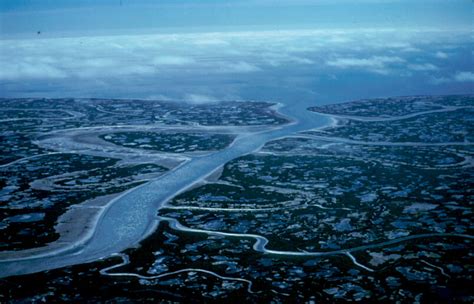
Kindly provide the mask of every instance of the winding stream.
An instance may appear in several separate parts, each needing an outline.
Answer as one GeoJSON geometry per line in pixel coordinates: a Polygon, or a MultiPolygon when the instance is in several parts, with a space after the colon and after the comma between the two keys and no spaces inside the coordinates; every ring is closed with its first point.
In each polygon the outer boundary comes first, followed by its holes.
{"type": "Polygon", "coordinates": [[[168,200],[197,183],[226,163],[236,158],[256,151],[268,141],[296,133],[300,131],[321,127],[331,122],[330,118],[305,110],[310,105],[300,104],[294,104],[280,109],[280,113],[295,119],[293,123],[265,131],[252,133],[243,133],[226,149],[208,155],[195,157],[173,170],[147,183],[128,191],[108,204],[97,222],[93,235],[88,239],[60,249],[34,256],[0,261],[0,277],[5,277],[32,273],[95,261],[99,259],[108,257],[136,245],[154,231],[158,223],[157,212],[168,200]]]}
{"type": "MultiPolygon", "coordinates": [[[[98,220],[94,230],[90,237],[67,246],[40,254],[19,258],[12,258],[0,261],[0,277],[32,273],[90,262],[113,256],[122,257],[122,263],[102,269],[100,274],[112,276],[127,276],[146,279],[154,279],[191,271],[205,273],[226,280],[238,281],[247,284],[248,291],[252,292],[252,282],[241,278],[225,277],[208,270],[190,268],[148,277],[132,273],[109,273],[109,271],[120,267],[129,263],[127,255],[119,253],[126,249],[135,246],[155,230],[160,221],[167,221],[172,229],[192,233],[200,233],[230,237],[247,238],[256,239],[252,250],[266,254],[290,256],[304,256],[313,257],[335,255],[343,255],[350,259],[354,265],[370,272],[374,270],[358,262],[352,253],[418,239],[446,237],[474,240],[474,236],[454,233],[432,233],[413,235],[351,248],[324,252],[284,251],[267,249],[268,239],[259,235],[205,230],[190,228],[182,225],[175,219],[157,216],[158,209],[174,207],[165,205],[170,199],[202,181],[228,162],[238,157],[257,151],[268,141],[287,136],[294,135],[298,132],[327,126],[335,122],[332,116],[310,112],[305,109],[310,105],[300,104],[282,107],[280,113],[294,119],[293,123],[259,132],[251,132],[244,130],[229,147],[223,150],[203,156],[194,156],[175,169],[147,183],[132,189],[111,201],[105,208],[98,220]]],[[[320,139],[329,139],[321,136],[299,134],[298,137],[304,137],[320,139]]],[[[352,143],[350,140],[329,138],[334,141],[352,143]]],[[[402,143],[411,147],[419,143],[402,143]]],[[[375,144],[388,145],[394,144],[383,142],[375,144]]]]}

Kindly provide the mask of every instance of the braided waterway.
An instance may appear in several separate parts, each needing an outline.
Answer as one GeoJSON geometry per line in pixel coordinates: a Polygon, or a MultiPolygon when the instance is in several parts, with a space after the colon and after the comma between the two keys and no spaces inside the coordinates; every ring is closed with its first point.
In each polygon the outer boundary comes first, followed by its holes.
{"type": "MultiPolygon", "coordinates": [[[[323,252],[283,251],[267,249],[268,240],[262,236],[251,234],[243,234],[195,229],[183,226],[175,219],[156,217],[159,208],[168,207],[166,203],[175,196],[201,182],[228,162],[238,157],[257,151],[267,142],[282,137],[294,135],[299,132],[324,127],[335,122],[336,117],[314,113],[306,110],[309,105],[297,103],[280,108],[280,113],[293,119],[291,124],[271,128],[265,127],[264,131],[243,128],[233,143],[228,147],[220,151],[206,155],[188,157],[186,162],[164,175],[158,177],[145,184],[130,190],[110,201],[105,207],[88,236],[70,244],[35,254],[12,256],[0,261],[0,277],[27,274],[90,262],[114,256],[120,256],[123,262],[104,269],[100,272],[105,275],[146,278],[132,273],[110,273],[110,271],[128,263],[128,257],[120,252],[135,246],[155,230],[160,221],[167,221],[172,229],[190,233],[201,233],[231,237],[255,239],[253,249],[264,254],[313,257],[333,255],[343,255],[350,259],[355,265],[368,271],[374,271],[358,262],[352,253],[418,239],[443,237],[473,239],[472,235],[443,233],[433,233],[409,236],[387,241],[341,250],[323,252]]],[[[224,277],[205,269],[185,269],[152,277],[157,279],[166,276],[191,271],[197,271],[212,275],[224,280],[233,280],[247,283],[249,291],[252,291],[252,283],[244,279],[224,277]]],[[[51,152],[54,153],[74,153],[74,151],[51,152]]],[[[410,146],[418,143],[405,143],[410,146]]],[[[377,144],[390,145],[386,142],[377,144]]]]}
{"type": "Polygon", "coordinates": [[[164,206],[167,201],[201,181],[226,163],[236,158],[256,151],[263,146],[266,142],[302,131],[322,127],[332,122],[330,118],[306,110],[309,105],[297,103],[279,109],[280,113],[293,119],[292,123],[259,132],[245,132],[239,135],[229,147],[217,152],[202,156],[196,156],[173,170],[147,183],[132,189],[111,201],[105,208],[95,225],[90,237],[64,247],[39,254],[18,258],[13,257],[0,261],[0,277],[5,277],[32,273],[95,261],[109,256],[135,246],[155,230],[159,221],[156,216],[158,210],[164,206]]]}

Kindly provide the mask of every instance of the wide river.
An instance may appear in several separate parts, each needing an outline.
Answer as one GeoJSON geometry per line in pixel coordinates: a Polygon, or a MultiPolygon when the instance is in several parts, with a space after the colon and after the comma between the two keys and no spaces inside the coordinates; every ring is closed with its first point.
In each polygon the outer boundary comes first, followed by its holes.
{"type": "Polygon", "coordinates": [[[221,151],[200,157],[196,157],[170,172],[127,192],[110,203],[98,221],[93,236],[86,242],[80,243],[65,250],[59,250],[45,254],[16,260],[0,261],[0,277],[33,273],[48,270],[95,261],[107,257],[136,245],[156,229],[158,223],[157,212],[168,200],[201,180],[226,163],[236,158],[256,151],[268,141],[298,132],[323,126],[330,122],[330,118],[305,110],[310,105],[300,104],[284,105],[279,111],[296,122],[272,130],[241,135],[234,141],[232,145],[221,151]]]}

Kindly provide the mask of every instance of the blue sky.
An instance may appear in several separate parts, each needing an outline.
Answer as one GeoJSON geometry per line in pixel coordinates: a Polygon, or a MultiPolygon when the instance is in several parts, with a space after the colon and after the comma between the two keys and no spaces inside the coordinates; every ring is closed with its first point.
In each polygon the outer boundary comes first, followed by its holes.
{"type": "Polygon", "coordinates": [[[474,36],[471,18],[473,5],[471,1],[452,0],[414,1],[381,1],[371,0],[353,1],[281,0],[251,0],[229,1],[205,0],[148,1],[114,0],[100,1],[2,0],[0,4],[1,31],[0,40],[0,97],[80,97],[182,100],[198,103],[225,100],[264,100],[318,104],[364,98],[424,94],[451,94],[474,93],[474,36]]]}
{"type": "Polygon", "coordinates": [[[216,31],[239,29],[269,29],[365,27],[416,27],[461,28],[472,27],[473,5],[471,0],[329,0],[164,0],[157,1],[142,0],[2,0],[0,4],[0,14],[1,36],[8,36],[34,34],[40,29],[44,35],[55,35],[107,33],[114,34],[119,33],[150,30],[163,32],[216,31]]]}

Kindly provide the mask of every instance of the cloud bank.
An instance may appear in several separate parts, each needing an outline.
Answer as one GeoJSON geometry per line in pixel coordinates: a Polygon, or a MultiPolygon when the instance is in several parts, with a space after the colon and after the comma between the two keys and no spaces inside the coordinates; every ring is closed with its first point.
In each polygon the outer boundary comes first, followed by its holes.
{"type": "Polygon", "coordinates": [[[465,71],[461,72],[459,72],[452,78],[456,81],[461,82],[474,82],[474,73],[470,71],[465,71]]]}
{"type": "Polygon", "coordinates": [[[373,56],[368,58],[339,58],[332,60],[327,61],[327,65],[339,68],[346,69],[350,68],[354,69],[364,69],[375,73],[384,74],[388,74],[390,70],[391,65],[405,62],[405,60],[399,57],[379,56],[373,56]]]}
{"type": "Polygon", "coordinates": [[[73,86],[90,94],[96,94],[104,91],[119,92],[134,90],[146,91],[146,96],[164,96],[171,99],[186,99],[193,103],[214,102],[218,99],[240,96],[245,87],[257,92],[257,79],[268,81],[272,84],[314,93],[314,89],[309,83],[314,79],[329,81],[343,78],[348,73],[370,73],[381,79],[389,77],[418,77],[417,80],[439,85],[445,83],[465,83],[473,81],[473,73],[452,64],[456,59],[457,45],[469,39],[470,33],[456,33],[409,29],[403,30],[388,29],[313,30],[201,33],[62,38],[50,39],[2,40],[0,44],[0,88],[3,93],[29,91],[47,86],[55,90],[73,86]],[[166,88],[177,87],[171,92],[153,91],[157,87],[166,88]],[[219,91],[224,84],[229,92],[219,91]]]}

